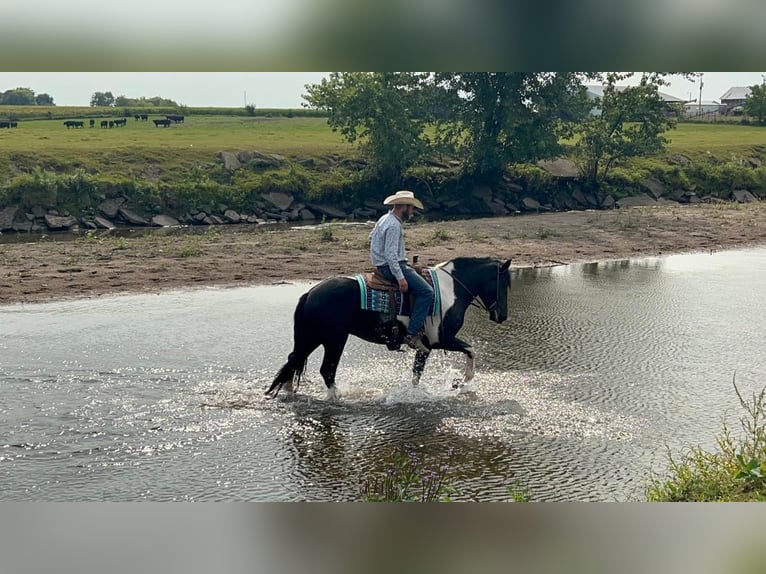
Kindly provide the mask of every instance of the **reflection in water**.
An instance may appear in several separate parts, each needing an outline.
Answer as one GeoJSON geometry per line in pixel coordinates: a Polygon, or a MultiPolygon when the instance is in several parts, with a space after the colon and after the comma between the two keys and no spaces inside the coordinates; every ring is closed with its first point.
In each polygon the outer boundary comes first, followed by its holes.
{"type": "Polygon", "coordinates": [[[0,500],[356,500],[361,481],[381,471],[396,449],[409,445],[435,464],[451,450],[455,452],[451,474],[458,500],[509,500],[509,487],[522,486],[534,500],[623,500],[640,497],[650,469],[663,469],[666,445],[675,450],[690,444],[710,447],[724,414],[736,416],[738,404],[731,385],[733,371],[744,394],[765,384],[763,350],[766,340],[763,314],[755,313],[766,274],[766,249],[514,271],[509,320],[500,326],[487,321],[485,313],[471,309],[462,334],[477,350],[477,376],[464,394],[452,390],[452,381],[462,376],[463,356],[433,353],[419,389],[409,387],[412,353],[393,353],[352,338],[337,373],[342,403],[327,403],[318,370],[321,350],[309,359],[307,377],[294,401],[265,401],[262,395],[292,344],[292,314],[296,301],[309,285],[197,290],[0,308],[0,500]]]}

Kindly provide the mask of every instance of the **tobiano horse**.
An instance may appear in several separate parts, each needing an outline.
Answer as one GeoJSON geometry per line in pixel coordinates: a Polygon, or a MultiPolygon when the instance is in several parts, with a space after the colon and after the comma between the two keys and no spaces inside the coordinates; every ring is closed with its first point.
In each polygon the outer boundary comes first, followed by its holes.
{"type": "MultiPolygon", "coordinates": [[[[387,345],[389,349],[397,349],[402,342],[408,320],[408,316],[396,316],[395,320],[390,320],[381,312],[366,310],[360,304],[360,283],[355,277],[334,277],[321,282],[301,296],[294,313],[294,347],[265,394],[270,398],[276,397],[280,390],[294,393],[302,378],[309,355],[321,345],[325,349],[320,371],[326,385],[328,399],[334,400],[338,398],[335,380],[337,369],[349,334],[370,342],[387,345]]],[[[467,383],[473,378],[475,367],[475,352],[471,344],[460,339],[457,335],[463,325],[466,311],[473,304],[489,313],[489,319],[499,324],[507,320],[510,283],[510,259],[504,262],[488,258],[461,257],[440,264],[430,269],[438,289],[439,312],[426,318],[424,341],[429,350],[416,352],[413,368],[412,385],[418,384],[431,350],[457,351],[466,354],[466,365],[463,383],[467,383]]]]}

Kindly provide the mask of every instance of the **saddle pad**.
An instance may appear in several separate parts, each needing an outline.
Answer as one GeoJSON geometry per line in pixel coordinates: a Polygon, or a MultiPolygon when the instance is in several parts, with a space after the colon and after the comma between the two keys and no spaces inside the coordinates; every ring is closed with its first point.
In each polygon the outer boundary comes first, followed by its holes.
{"type": "MultiPolygon", "coordinates": [[[[377,289],[370,286],[367,282],[371,274],[358,274],[355,276],[360,288],[360,305],[361,309],[386,313],[391,313],[392,305],[390,291],[377,289]]],[[[438,278],[434,269],[427,269],[423,275],[427,282],[433,286],[435,295],[433,304],[430,310],[430,315],[437,316],[441,316],[441,296],[439,287],[438,278]]],[[[404,309],[401,292],[397,290],[395,293],[395,300],[392,304],[396,314],[405,315],[409,315],[409,304],[404,309]]]]}

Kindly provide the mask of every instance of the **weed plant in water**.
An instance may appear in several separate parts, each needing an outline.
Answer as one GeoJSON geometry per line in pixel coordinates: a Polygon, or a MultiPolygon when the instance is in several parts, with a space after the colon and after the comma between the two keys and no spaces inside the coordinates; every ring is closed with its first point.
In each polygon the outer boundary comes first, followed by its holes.
{"type": "Polygon", "coordinates": [[[360,492],[362,499],[369,502],[446,502],[451,500],[450,495],[454,490],[447,479],[449,464],[454,454],[451,448],[447,453],[446,460],[439,462],[435,470],[427,466],[421,456],[412,447],[409,446],[395,450],[386,468],[385,472],[361,483],[360,492]]]}
{"type": "Polygon", "coordinates": [[[733,380],[735,392],[745,413],[740,419],[742,437],[735,440],[724,420],[722,434],[715,439],[719,449],[715,452],[707,452],[699,447],[692,447],[677,462],[669,452],[669,476],[664,481],[653,475],[647,490],[648,501],[766,501],[766,387],[748,401],[744,399],[733,380]]]}

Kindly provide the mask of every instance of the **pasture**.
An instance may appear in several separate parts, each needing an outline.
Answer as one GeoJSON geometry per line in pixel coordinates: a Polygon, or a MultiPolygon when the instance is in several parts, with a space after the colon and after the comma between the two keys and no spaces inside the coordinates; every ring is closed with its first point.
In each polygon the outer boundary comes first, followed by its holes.
{"type": "MultiPolygon", "coordinates": [[[[24,108],[10,110],[0,109],[0,115],[12,114],[20,118],[16,129],[0,129],[0,182],[6,182],[19,173],[37,167],[61,173],[81,167],[89,172],[131,177],[139,176],[147,165],[157,166],[162,172],[171,173],[197,165],[213,162],[218,151],[256,150],[267,153],[277,153],[293,158],[317,157],[327,155],[352,156],[358,153],[356,146],[346,143],[340,134],[332,131],[324,117],[275,117],[236,115],[240,110],[230,109],[230,115],[222,115],[223,109],[208,110],[212,115],[186,115],[185,122],[156,128],[152,120],[164,118],[164,113],[155,110],[146,122],[129,117],[124,127],[104,129],[99,126],[103,119],[117,119],[123,113],[121,109],[80,107],[55,109],[58,119],[25,120],[24,108]],[[84,127],[67,129],[64,124],[65,119],[84,119],[84,127]],[[89,116],[95,120],[95,127],[89,127],[89,116]]],[[[766,147],[766,131],[762,127],[723,123],[680,123],[675,130],[669,131],[667,154],[683,153],[694,159],[712,155],[722,161],[761,153],[766,147]]]]}
{"type": "Polygon", "coordinates": [[[240,116],[187,116],[184,123],[173,124],[167,128],[155,126],[151,120],[164,118],[162,114],[150,115],[148,122],[129,118],[124,127],[105,129],[100,127],[100,118],[91,129],[86,118],[83,128],[67,128],[62,120],[19,121],[19,128],[0,130],[0,180],[9,180],[19,169],[26,170],[36,165],[59,172],[80,167],[90,170],[117,175],[130,175],[136,167],[151,164],[170,170],[189,165],[213,161],[219,151],[255,150],[297,157],[310,157],[328,154],[351,155],[353,148],[329,128],[325,118],[275,118],[240,116]]]}

